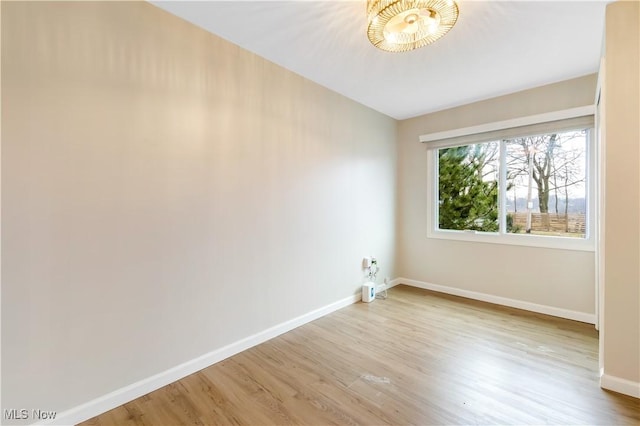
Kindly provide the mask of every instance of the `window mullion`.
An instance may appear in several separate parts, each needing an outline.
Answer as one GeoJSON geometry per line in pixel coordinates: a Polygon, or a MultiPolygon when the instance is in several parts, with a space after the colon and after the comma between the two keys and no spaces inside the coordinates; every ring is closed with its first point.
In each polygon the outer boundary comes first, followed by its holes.
{"type": "Polygon", "coordinates": [[[499,217],[499,233],[504,234],[507,232],[506,225],[507,205],[506,200],[507,175],[506,158],[506,142],[503,138],[500,142],[499,171],[498,195],[499,217]]]}

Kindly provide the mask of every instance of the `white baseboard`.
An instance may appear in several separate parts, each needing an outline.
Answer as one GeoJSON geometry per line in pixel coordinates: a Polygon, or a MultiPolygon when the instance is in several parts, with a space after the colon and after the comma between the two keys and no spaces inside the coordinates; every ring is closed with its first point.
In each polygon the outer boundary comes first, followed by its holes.
{"type": "Polygon", "coordinates": [[[496,304],[559,317],[574,320],[591,324],[595,324],[595,314],[591,314],[538,304],[482,293],[451,287],[428,283],[410,279],[402,278],[396,278],[394,286],[400,283],[415,287],[453,295],[467,298],[496,304]]]}
{"type": "Polygon", "coordinates": [[[176,381],[243,351],[307,323],[361,300],[361,294],[355,294],[282,323],[196,358],[157,374],[87,402],[81,405],[60,413],[52,420],[38,424],[61,425],[76,424],[87,420],[176,381]]]}
{"type": "Polygon", "coordinates": [[[617,377],[609,375],[602,373],[600,377],[600,386],[601,388],[627,395],[637,398],[640,398],[640,382],[635,382],[617,377]]]}

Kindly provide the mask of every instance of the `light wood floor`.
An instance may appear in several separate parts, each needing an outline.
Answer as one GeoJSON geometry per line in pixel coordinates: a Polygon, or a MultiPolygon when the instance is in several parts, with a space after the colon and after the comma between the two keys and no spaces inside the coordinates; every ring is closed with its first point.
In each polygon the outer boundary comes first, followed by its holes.
{"type": "Polygon", "coordinates": [[[88,421],[86,425],[119,425],[238,424],[248,425],[291,424],[319,425],[328,424],[466,424],[640,424],[640,400],[601,390],[598,386],[597,331],[590,325],[402,286],[389,290],[389,299],[352,305],[246,351],[88,421]]]}

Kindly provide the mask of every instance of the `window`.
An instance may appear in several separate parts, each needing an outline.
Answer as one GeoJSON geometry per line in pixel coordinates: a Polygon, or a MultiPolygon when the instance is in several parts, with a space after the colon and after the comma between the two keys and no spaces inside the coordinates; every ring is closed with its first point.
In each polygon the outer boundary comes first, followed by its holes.
{"type": "Polygon", "coordinates": [[[500,142],[489,142],[480,144],[467,145],[438,149],[438,186],[438,228],[449,230],[495,232],[499,231],[499,207],[498,203],[499,175],[499,162],[500,142]]]}
{"type": "Polygon", "coordinates": [[[590,208],[591,200],[589,179],[591,166],[591,118],[533,125],[437,140],[429,145],[430,160],[433,171],[430,198],[429,237],[461,240],[584,250],[594,250],[594,245],[590,233],[590,208]]]}
{"type": "Polygon", "coordinates": [[[587,199],[586,182],[587,178],[586,159],[588,129],[523,137],[504,141],[506,152],[506,232],[577,238],[586,238],[586,217],[587,199]]]}

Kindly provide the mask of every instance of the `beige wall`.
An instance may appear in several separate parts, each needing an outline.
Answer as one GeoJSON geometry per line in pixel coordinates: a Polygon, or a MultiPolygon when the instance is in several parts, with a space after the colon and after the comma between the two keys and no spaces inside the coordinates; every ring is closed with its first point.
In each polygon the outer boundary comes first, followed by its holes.
{"type": "Polygon", "coordinates": [[[427,177],[428,171],[426,146],[418,141],[419,135],[460,128],[593,104],[597,75],[588,76],[475,103],[402,121],[398,124],[398,248],[397,257],[398,273],[401,277],[444,286],[589,314],[595,313],[595,261],[593,252],[561,250],[494,244],[489,244],[433,239],[427,239],[427,177]]]}
{"type": "Polygon", "coordinates": [[[2,408],[68,409],[295,317],[357,293],[362,282],[361,258],[372,253],[379,257],[383,276],[394,276],[396,144],[396,122],[264,60],[144,2],[2,3],[2,408]]]}
{"type": "Polygon", "coordinates": [[[604,280],[604,311],[601,354],[604,368],[603,386],[619,389],[626,384],[626,389],[634,390],[640,398],[640,170],[640,2],[617,2],[607,6],[606,14],[604,80],[603,88],[604,102],[604,127],[603,131],[605,167],[604,280]]]}

